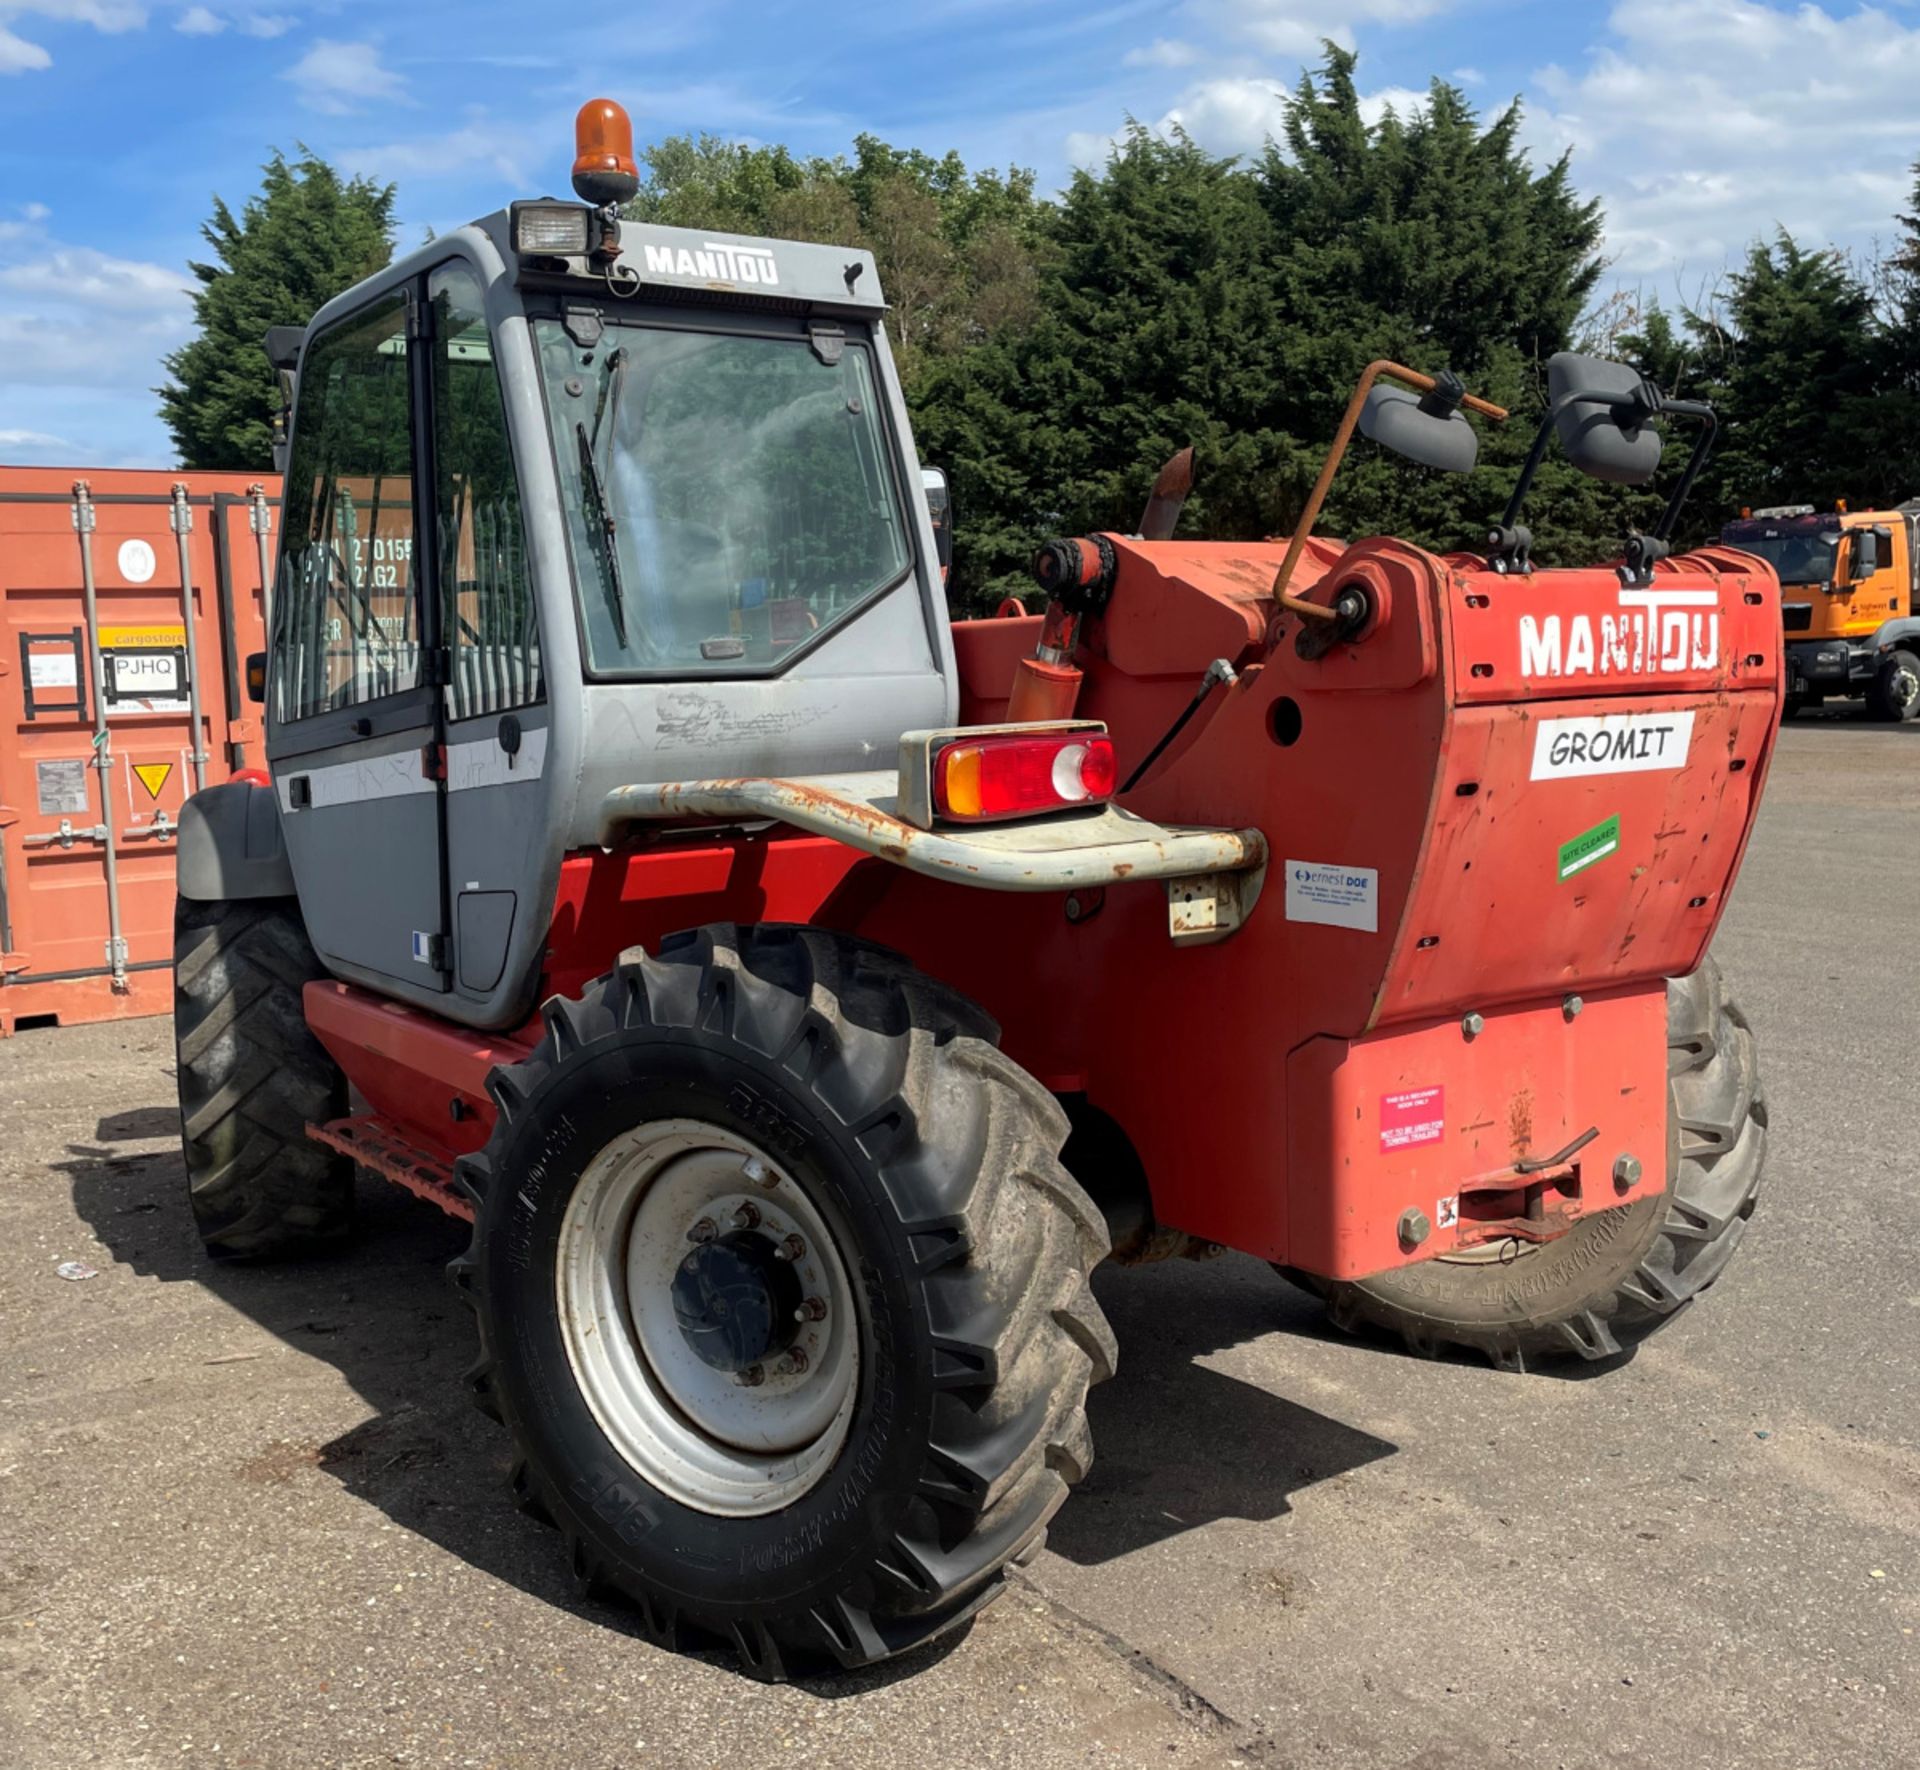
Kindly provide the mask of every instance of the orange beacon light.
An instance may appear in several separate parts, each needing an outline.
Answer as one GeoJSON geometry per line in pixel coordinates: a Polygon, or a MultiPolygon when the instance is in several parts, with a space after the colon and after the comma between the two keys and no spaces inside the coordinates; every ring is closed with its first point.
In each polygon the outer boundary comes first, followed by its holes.
{"type": "Polygon", "coordinates": [[[581,106],[576,118],[576,156],[572,170],[572,187],[583,200],[598,207],[625,202],[635,196],[640,182],[633,151],[631,122],[624,108],[610,99],[596,98],[581,106]]]}

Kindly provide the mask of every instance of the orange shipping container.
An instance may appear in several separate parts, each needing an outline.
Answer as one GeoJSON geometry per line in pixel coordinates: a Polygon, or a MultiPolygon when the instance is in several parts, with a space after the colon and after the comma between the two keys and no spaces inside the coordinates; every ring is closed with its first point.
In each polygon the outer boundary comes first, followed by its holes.
{"type": "Polygon", "coordinates": [[[259,710],[244,695],[244,658],[265,647],[259,523],[276,543],[280,481],[241,474],[0,467],[0,995],[0,1037],[22,1022],[50,1024],[170,1012],[175,833],[181,806],[200,772],[209,785],[265,763],[259,710]],[[82,548],[91,554],[96,616],[88,627],[82,548]],[[179,525],[184,523],[190,600],[183,601],[179,525]],[[198,733],[190,709],[197,690],[198,733]]]}

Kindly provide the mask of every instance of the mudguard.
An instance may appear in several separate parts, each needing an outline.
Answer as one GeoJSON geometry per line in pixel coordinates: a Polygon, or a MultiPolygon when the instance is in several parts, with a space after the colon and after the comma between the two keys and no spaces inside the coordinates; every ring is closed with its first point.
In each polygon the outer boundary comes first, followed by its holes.
{"type": "Polygon", "coordinates": [[[295,884],[281,832],[277,800],[272,788],[235,780],[205,789],[186,800],[178,823],[177,890],[182,899],[206,902],[295,896],[295,884]]]}

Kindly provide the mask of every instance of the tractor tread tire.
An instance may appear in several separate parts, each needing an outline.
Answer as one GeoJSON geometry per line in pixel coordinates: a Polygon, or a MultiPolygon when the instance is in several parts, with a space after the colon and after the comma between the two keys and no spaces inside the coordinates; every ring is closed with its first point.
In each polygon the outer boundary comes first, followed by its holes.
{"type": "Polygon", "coordinates": [[[1617,1359],[1715,1283],[1739,1245],[1756,1205],[1767,1143],[1767,1109],[1756,1063],[1755,1040],[1744,1014],[1725,994],[1711,959],[1694,974],[1668,983],[1669,1100],[1676,1153],[1665,1195],[1592,1217],[1563,1240],[1587,1236],[1593,1258],[1566,1282],[1543,1290],[1496,1321],[1482,1303],[1503,1280],[1501,1267],[1449,1266],[1459,1295],[1482,1307],[1449,1309],[1428,1287],[1436,1261],[1354,1282],[1331,1282],[1292,1272],[1285,1275],[1322,1295],[1334,1324],[1349,1333],[1375,1329],[1399,1336],[1411,1352],[1432,1358],[1449,1346],[1480,1352],[1499,1368],[1520,1371],[1568,1358],[1597,1361],[1617,1359]]]}
{"type": "MultiPolygon", "coordinates": [[[[513,1491],[523,1510],[559,1529],[576,1589],[627,1599],[651,1642],[669,1649],[730,1646],[749,1675],[774,1681],[823,1668],[856,1668],[918,1647],[952,1630],[1005,1590],[1011,1570],[1037,1553],[1051,1517],[1092,1462],[1084,1398],[1115,1366],[1115,1343],[1087,1279],[1109,1248],[1104,1218],[1057,1159],[1069,1127],[1055,1098],[997,1049],[998,1028],[977,1006],[882,946],[808,927],[705,927],[663,941],[655,956],[635,947],[576,1000],[555,998],[544,1006],[545,1036],[522,1062],[494,1070],[488,1085],[500,1113],[486,1148],[458,1164],[455,1177],[477,1203],[473,1244],[448,1270],[478,1316],[481,1350],[469,1378],[477,1404],[514,1437],[513,1491]],[[930,1330],[930,1359],[918,1378],[933,1400],[917,1475],[885,1530],[849,1554],[843,1573],[787,1608],[665,1589],[582,1496],[586,1483],[534,1424],[518,1316],[533,1293],[491,1295],[510,1281],[488,1245],[512,1221],[516,1188],[495,1184],[513,1168],[515,1124],[538,1136],[544,1097],[608,1041],[671,1030],[753,1052],[780,1065],[824,1120],[857,1133],[890,1202],[930,1330]]],[[[573,1379],[562,1370],[531,1372],[540,1387],[573,1379]]]]}
{"type": "Polygon", "coordinates": [[[306,1025],[302,997],[304,983],[325,975],[306,935],[295,899],[204,901],[177,901],[175,924],[175,1039],[184,1154],[193,1220],[206,1248],[220,1258],[253,1259],[328,1250],[350,1237],[353,1222],[354,1178],[352,1162],[306,1137],[307,1124],[341,1116],[348,1110],[345,1078],[306,1025]]]}

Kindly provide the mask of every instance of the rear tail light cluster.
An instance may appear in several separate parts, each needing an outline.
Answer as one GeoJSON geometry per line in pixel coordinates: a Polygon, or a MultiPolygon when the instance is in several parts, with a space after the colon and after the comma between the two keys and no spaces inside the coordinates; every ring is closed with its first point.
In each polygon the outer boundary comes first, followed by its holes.
{"type": "Polygon", "coordinates": [[[933,758],[933,794],[936,814],[949,820],[983,822],[1069,809],[1110,799],[1116,784],[1116,765],[1112,742],[1107,736],[1083,731],[1047,736],[1011,734],[982,736],[947,743],[933,758]]]}

